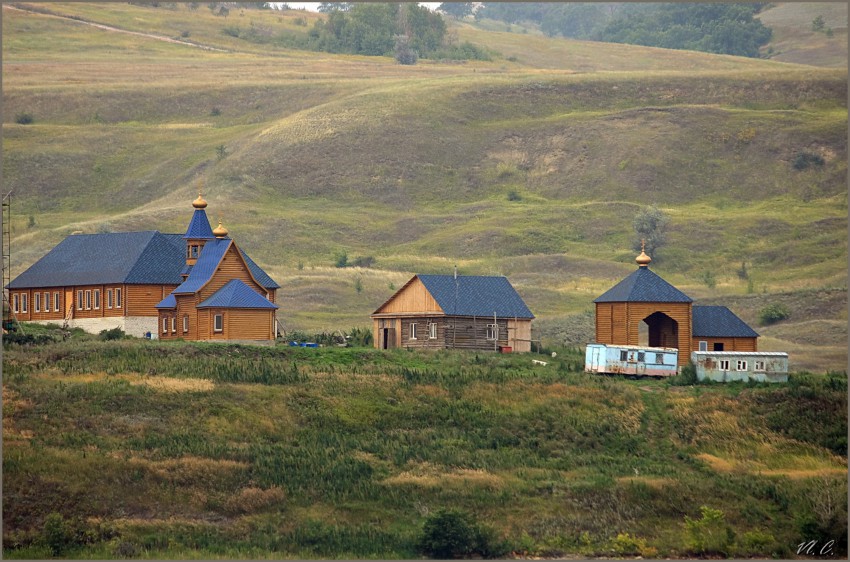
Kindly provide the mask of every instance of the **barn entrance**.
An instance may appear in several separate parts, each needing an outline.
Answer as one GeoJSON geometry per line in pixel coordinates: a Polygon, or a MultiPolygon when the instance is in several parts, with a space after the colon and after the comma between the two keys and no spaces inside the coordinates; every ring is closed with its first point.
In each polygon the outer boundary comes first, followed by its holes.
{"type": "Polygon", "coordinates": [[[395,328],[380,328],[380,349],[390,349],[395,347],[395,328]]]}
{"type": "MultiPolygon", "coordinates": [[[[645,325],[645,331],[646,345],[653,347],[679,348],[678,335],[678,322],[661,312],[656,312],[643,319],[641,326],[645,325]]],[[[642,335],[639,330],[639,336],[642,335]]]]}

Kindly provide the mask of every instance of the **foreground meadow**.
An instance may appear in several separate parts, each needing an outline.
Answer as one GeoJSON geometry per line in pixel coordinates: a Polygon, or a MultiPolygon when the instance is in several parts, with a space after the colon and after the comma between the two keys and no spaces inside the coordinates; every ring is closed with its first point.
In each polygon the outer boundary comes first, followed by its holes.
{"type": "Polygon", "coordinates": [[[27,327],[45,340],[37,345],[5,344],[3,360],[3,552],[5,558],[420,558],[424,526],[445,510],[457,510],[487,532],[488,556],[796,557],[799,542],[814,541],[837,556],[846,555],[847,375],[795,373],[787,385],[683,385],[681,380],[629,380],[584,374],[580,350],[560,349],[555,356],[460,353],[384,352],[367,348],[267,348],[132,340],[103,341],[79,333],[51,342],[53,330],[27,327]]]}

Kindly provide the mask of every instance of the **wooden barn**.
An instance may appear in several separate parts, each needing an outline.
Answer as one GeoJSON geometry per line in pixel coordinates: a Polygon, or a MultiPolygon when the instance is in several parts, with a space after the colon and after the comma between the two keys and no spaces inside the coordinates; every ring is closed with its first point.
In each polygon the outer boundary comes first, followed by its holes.
{"type": "Polygon", "coordinates": [[[694,306],[691,298],[650,270],[649,265],[652,259],[643,252],[636,259],[639,268],[595,300],[596,312],[595,324],[596,342],[601,344],[618,345],[647,345],[653,347],[666,347],[678,349],[678,362],[680,367],[688,363],[692,351],[757,351],[758,334],[727,308],[722,306],[694,306]]]}
{"type": "Polygon", "coordinates": [[[194,212],[186,234],[165,234],[155,231],[70,235],[8,285],[12,311],[19,321],[62,323],[96,333],[105,329],[119,328],[129,335],[191,339],[225,339],[245,341],[273,341],[275,336],[275,292],[279,286],[230,239],[222,226],[213,232],[206,215],[206,201],[200,196],[193,202],[194,212]],[[179,308],[167,308],[172,299],[179,308]],[[245,286],[228,283],[238,279],[245,286]],[[182,297],[191,293],[193,300],[182,297]]]}
{"type": "Polygon", "coordinates": [[[416,275],[372,314],[375,347],[381,349],[400,348],[455,349],[526,352],[531,350],[531,323],[534,316],[506,277],[441,275],[416,275]]]}

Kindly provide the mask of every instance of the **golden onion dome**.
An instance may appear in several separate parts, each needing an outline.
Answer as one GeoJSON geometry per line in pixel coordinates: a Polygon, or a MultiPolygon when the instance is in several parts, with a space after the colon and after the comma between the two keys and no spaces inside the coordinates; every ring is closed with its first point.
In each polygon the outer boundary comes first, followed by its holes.
{"type": "Polygon", "coordinates": [[[200,191],[199,190],[198,197],[198,198],[193,201],[193,207],[196,209],[203,209],[207,207],[207,202],[202,196],[200,191]]]}
{"type": "Polygon", "coordinates": [[[645,239],[642,240],[641,252],[639,256],[637,256],[635,260],[639,267],[647,267],[652,260],[650,256],[645,253],[645,239]]]}
{"type": "Polygon", "coordinates": [[[214,236],[218,238],[223,238],[227,236],[229,231],[222,225],[222,221],[219,219],[219,224],[213,231],[214,236]]]}

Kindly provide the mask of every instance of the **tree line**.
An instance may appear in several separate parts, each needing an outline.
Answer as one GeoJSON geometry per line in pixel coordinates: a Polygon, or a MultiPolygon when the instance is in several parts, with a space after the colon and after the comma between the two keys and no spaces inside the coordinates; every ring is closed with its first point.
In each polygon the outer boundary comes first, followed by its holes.
{"type": "MultiPolygon", "coordinates": [[[[588,40],[622,43],[752,57],[759,57],[759,48],[770,42],[772,31],[755,17],[768,3],[637,3],[619,2],[597,3],[593,2],[559,3],[484,2],[474,13],[475,17],[500,20],[509,23],[528,22],[537,24],[546,35],[588,40]]],[[[440,10],[452,15],[473,13],[470,3],[443,3],[440,10]]]]}

